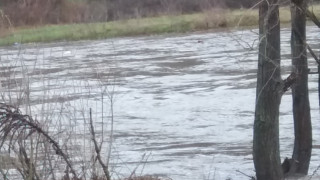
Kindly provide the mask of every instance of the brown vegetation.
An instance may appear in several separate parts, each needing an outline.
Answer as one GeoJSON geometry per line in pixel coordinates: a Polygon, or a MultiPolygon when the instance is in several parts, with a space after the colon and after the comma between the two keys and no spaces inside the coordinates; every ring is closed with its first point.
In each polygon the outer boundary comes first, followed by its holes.
{"type": "MultiPolygon", "coordinates": [[[[8,17],[14,26],[37,25],[49,24],[91,22],[99,22],[123,19],[146,17],[147,16],[156,16],[166,14],[181,14],[197,12],[218,7],[221,8],[246,8],[251,7],[255,4],[257,0],[196,0],[150,0],[146,1],[136,0],[76,0],[26,0],[22,1],[16,0],[2,0],[0,3],[0,9],[6,17],[8,17]]],[[[0,21],[0,25],[3,27],[3,22],[0,21]]]]}
{"type": "MultiPolygon", "coordinates": [[[[5,180],[7,176],[6,170],[11,169],[15,169],[18,176],[19,174],[23,180],[30,179],[37,180],[44,179],[43,173],[51,174],[53,179],[72,180],[110,180],[109,167],[104,163],[100,154],[101,150],[102,144],[97,142],[96,132],[94,128],[91,111],[90,108],[90,131],[95,148],[96,154],[94,158],[93,157],[95,164],[86,168],[91,168],[91,175],[88,177],[84,176],[85,172],[78,173],[74,167],[76,166],[75,162],[71,160],[70,154],[67,150],[72,145],[67,145],[67,148],[60,145],[48,131],[44,129],[43,124],[39,121],[28,115],[22,113],[19,108],[11,105],[0,103],[0,148],[2,152],[6,152],[6,156],[0,156],[0,177],[3,176],[5,180]],[[58,160],[53,156],[58,156],[62,158],[66,167],[64,174],[61,178],[57,174],[62,173],[57,166],[50,166],[51,170],[48,173],[42,165],[45,162],[50,164],[58,160]],[[98,164],[100,164],[104,174],[96,174],[98,164]],[[42,146],[45,150],[40,150],[42,146]]],[[[124,178],[124,180],[170,180],[166,178],[148,175],[142,176],[137,176],[134,171],[128,178],[124,178]]]]}

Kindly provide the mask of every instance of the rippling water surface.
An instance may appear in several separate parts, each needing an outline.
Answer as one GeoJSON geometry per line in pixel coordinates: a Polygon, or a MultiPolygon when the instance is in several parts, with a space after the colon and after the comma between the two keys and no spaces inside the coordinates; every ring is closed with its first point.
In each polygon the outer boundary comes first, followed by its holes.
{"type": "MultiPolygon", "coordinates": [[[[246,179],[239,171],[250,175],[254,175],[251,151],[252,143],[257,62],[257,30],[240,31],[153,36],[147,37],[121,38],[93,41],[69,42],[8,47],[0,49],[1,65],[0,69],[3,100],[16,102],[21,91],[26,91],[24,84],[29,85],[30,93],[24,93],[24,97],[29,95],[33,114],[38,117],[50,117],[45,121],[52,124],[51,129],[59,131],[59,127],[66,127],[76,133],[80,149],[86,145],[87,130],[84,125],[90,107],[94,110],[97,128],[110,129],[110,102],[109,98],[113,98],[114,126],[114,137],[112,161],[114,176],[130,174],[137,166],[137,173],[164,175],[176,180],[213,179],[246,179]],[[55,118],[53,114],[60,114],[60,119],[55,118]]],[[[293,144],[293,130],[291,110],[291,96],[289,92],[284,95],[281,105],[280,132],[282,158],[291,156],[293,144]]],[[[319,111],[317,89],[317,75],[310,75],[310,96],[313,122],[314,146],[310,173],[320,164],[320,136],[319,111]]],[[[290,69],[290,29],[282,29],[282,63],[284,78],[290,69]]],[[[318,49],[318,28],[308,26],[308,41],[311,46],[318,49]]],[[[316,72],[316,65],[310,57],[310,69],[316,72]]],[[[80,151],[82,155],[89,152],[88,147],[80,151]]],[[[103,139],[108,142],[107,134],[103,139]]]]}

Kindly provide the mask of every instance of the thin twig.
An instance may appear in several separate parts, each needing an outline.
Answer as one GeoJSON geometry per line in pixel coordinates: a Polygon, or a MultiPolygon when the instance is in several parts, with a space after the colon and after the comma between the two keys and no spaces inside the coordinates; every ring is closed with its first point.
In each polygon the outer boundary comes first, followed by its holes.
{"type": "Polygon", "coordinates": [[[96,140],[96,138],[93,124],[92,115],[92,110],[90,107],[90,131],[92,136],[92,140],[94,144],[95,149],[98,161],[99,161],[100,165],[101,165],[105,175],[107,179],[107,180],[111,180],[110,175],[108,168],[109,167],[105,165],[101,158],[101,149],[100,149],[96,140]]]}
{"type": "Polygon", "coordinates": [[[235,171],[245,176],[250,178],[250,180],[254,180],[257,179],[253,176],[248,175],[239,170],[237,170],[235,171]]]}
{"type": "Polygon", "coordinates": [[[318,167],[313,171],[312,176],[311,174],[309,178],[307,179],[310,180],[315,176],[313,175],[317,175],[316,174],[319,170],[320,169],[320,165],[318,165],[318,167]]]}
{"type": "Polygon", "coordinates": [[[309,45],[309,44],[306,43],[307,48],[310,53],[317,63],[319,66],[320,64],[320,60],[319,59],[312,49],[309,45]]]}
{"type": "Polygon", "coordinates": [[[293,0],[291,0],[291,2],[305,13],[307,17],[309,17],[314,23],[316,25],[320,28],[320,22],[313,12],[312,12],[308,9],[301,6],[301,4],[298,4],[297,1],[293,0]]]}

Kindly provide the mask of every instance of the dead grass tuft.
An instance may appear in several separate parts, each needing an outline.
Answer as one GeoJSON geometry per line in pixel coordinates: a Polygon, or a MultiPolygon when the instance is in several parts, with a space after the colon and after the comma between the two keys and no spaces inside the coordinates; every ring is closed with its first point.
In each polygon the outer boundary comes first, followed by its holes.
{"type": "Polygon", "coordinates": [[[208,28],[225,27],[227,26],[227,10],[225,9],[217,8],[213,8],[215,9],[205,10],[204,13],[204,19],[206,23],[207,27],[208,28]]]}

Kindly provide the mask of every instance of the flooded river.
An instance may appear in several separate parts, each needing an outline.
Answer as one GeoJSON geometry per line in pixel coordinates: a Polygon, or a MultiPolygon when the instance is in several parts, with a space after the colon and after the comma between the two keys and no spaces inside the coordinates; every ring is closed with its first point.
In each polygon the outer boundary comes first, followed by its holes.
{"type": "MultiPolygon", "coordinates": [[[[111,162],[114,177],[126,176],[135,170],[136,174],[148,174],[166,176],[176,180],[249,179],[239,172],[254,176],[252,157],[252,144],[257,62],[257,47],[258,39],[257,30],[245,30],[226,32],[207,32],[178,35],[168,35],[127,38],[118,38],[105,40],[26,45],[1,48],[0,53],[1,62],[0,73],[2,101],[25,104],[25,100],[16,102],[20,99],[29,99],[30,108],[21,107],[48,124],[50,130],[61,132],[65,129],[75,132],[74,136],[80,141],[73,141],[82,157],[90,152],[88,142],[90,136],[85,125],[87,123],[89,108],[93,109],[97,131],[107,131],[101,139],[108,144],[111,126],[111,120],[113,116],[113,138],[111,162]]],[[[280,124],[281,153],[282,159],[291,156],[293,144],[293,128],[291,108],[291,92],[287,92],[282,98],[280,124]]],[[[310,75],[310,95],[314,137],[314,146],[310,174],[320,163],[320,127],[317,88],[317,75],[310,75]]],[[[283,78],[290,72],[290,29],[282,29],[282,54],[283,78]]],[[[308,27],[308,43],[313,47],[319,49],[319,35],[317,27],[308,27]]],[[[316,63],[310,58],[310,69],[316,71],[316,63]]]]}

